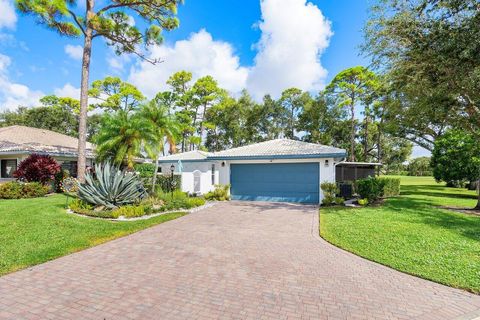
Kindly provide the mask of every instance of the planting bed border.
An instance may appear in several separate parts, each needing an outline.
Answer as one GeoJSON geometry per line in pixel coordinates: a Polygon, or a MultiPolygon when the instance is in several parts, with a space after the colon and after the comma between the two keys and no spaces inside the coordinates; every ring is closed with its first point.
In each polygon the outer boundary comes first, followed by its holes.
{"type": "Polygon", "coordinates": [[[101,220],[116,221],[128,222],[133,221],[145,220],[159,216],[167,214],[181,212],[185,212],[189,214],[203,210],[212,207],[219,202],[215,201],[213,202],[208,202],[201,206],[188,209],[181,208],[169,211],[155,213],[139,217],[127,218],[121,216],[118,218],[105,218],[85,215],[77,213],[70,209],[66,209],[67,214],[78,216],[86,218],[101,220]]]}

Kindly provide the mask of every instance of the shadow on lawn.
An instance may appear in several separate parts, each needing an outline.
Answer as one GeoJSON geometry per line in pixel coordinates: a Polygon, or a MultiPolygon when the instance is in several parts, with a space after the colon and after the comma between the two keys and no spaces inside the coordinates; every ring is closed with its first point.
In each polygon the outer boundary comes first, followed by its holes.
{"type": "MultiPolygon", "coordinates": [[[[410,185],[406,186],[402,186],[402,190],[401,195],[421,195],[435,197],[439,197],[443,198],[448,197],[462,199],[477,199],[477,195],[473,194],[455,193],[449,193],[445,192],[445,190],[451,189],[443,186],[421,185],[410,185]]],[[[464,190],[466,189],[459,189],[459,192],[464,190]]]]}
{"type": "Polygon", "coordinates": [[[431,202],[424,200],[400,197],[390,199],[385,205],[385,207],[399,212],[400,216],[399,219],[409,223],[420,223],[432,226],[436,226],[462,235],[477,241],[480,241],[480,217],[472,216],[460,213],[451,212],[438,208],[432,206],[431,202]],[[409,210],[411,214],[405,216],[405,220],[401,217],[401,213],[406,210],[409,210]]]}

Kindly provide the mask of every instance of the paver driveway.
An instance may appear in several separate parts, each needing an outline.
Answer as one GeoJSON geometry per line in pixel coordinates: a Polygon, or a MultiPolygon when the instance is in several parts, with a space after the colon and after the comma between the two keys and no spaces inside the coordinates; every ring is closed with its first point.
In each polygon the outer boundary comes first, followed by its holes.
{"type": "Polygon", "coordinates": [[[375,319],[456,319],[470,319],[480,316],[480,297],[400,273],[354,256],[330,245],[318,237],[318,214],[316,208],[299,205],[231,202],[219,204],[211,208],[63,258],[0,278],[0,319],[189,319],[242,318],[261,319],[375,319]]]}

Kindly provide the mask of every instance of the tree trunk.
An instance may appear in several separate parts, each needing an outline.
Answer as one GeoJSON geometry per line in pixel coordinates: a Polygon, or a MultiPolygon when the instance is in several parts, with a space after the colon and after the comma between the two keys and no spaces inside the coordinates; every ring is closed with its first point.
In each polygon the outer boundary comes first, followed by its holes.
{"type": "Polygon", "coordinates": [[[475,208],[475,210],[480,210],[480,178],[477,182],[477,191],[478,199],[477,204],[475,208]]]}
{"type": "Polygon", "coordinates": [[[368,162],[368,158],[367,160],[368,154],[368,139],[369,121],[369,116],[367,113],[365,116],[365,126],[364,143],[364,161],[367,162],[368,162]]]}
{"type": "Polygon", "coordinates": [[[355,160],[355,136],[356,132],[355,123],[355,116],[354,112],[355,110],[353,101],[355,100],[353,99],[352,98],[352,103],[350,107],[351,109],[351,144],[350,157],[350,161],[354,162],[355,160]]]}
{"type": "Polygon", "coordinates": [[[155,188],[157,179],[157,175],[159,166],[159,160],[160,154],[158,153],[155,160],[155,166],[154,173],[152,179],[152,186],[151,191],[152,195],[155,194],[155,188]]]}
{"type": "Polygon", "coordinates": [[[81,85],[80,104],[79,125],[78,150],[77,177],[80,183],[85,183],[86,158],[86,144],[87,122],[88,98],[89,74],[89,70],[91,57],[92,41],[93,30],[89,26],[88,21],[92,13],[94,2],[93,0],[87,0],[86,3],[87,6],[86,13],[87,20],[85,34],[82,64],[81,85]]]}

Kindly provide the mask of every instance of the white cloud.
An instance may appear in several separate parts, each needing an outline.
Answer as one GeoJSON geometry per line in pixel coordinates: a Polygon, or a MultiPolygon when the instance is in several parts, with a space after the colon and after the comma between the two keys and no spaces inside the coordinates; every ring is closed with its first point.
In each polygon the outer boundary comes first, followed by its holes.
{"type": "Polygon", "coordinates": [[[0,29],[3,28],[7,28],[11,29],[15,28],[16,22],[17,22],[17,18],[13,4],[13,1],[9,0],[0,0],[0,29]]]}
{"type": "Polygon", "coordinates": [[[37,105],[40,98],[44,96],[43,92],[36,90],[31,90],[28,86],[10,81],[8,73],[8,68],[11,62],[10,58],[8,56],[0,54],[0,109],[11,109],[15,108],[19,106],[30,106],[37,105]]]}
{"type": "Polygon", "coordinates": [[[68,83],[63,86],[63,87],[54,89],[54,94],[59,97],[68,97],[73,98],[79,100],[80,98],[80,88],[77,88],[72,85],[69,83],[68,83]]]}
{"type": "Polygon", "coordinates": [[[332,32],[330,23],[323,15],[319,8],[306,0],[261,0],[262,21],[258,24],[262,34],[259,42],[256,46],[258,52],[255,58],[255,62],[248,79],[247,88],[258,98],[267,93],[277,96],[285,89],[291,87],[297,87],[304,90],[319,90],[323,88],[327,72],[322,66],[320,60],[320,55],[328,46],[332,32]]]}
{"type": "Polygon", "coordinates": [[[148,96],[153,96],[159,91],[167,89],[166,80],[174,73],[178,71],[184,70],[192,72],[193,76],[193,80],[203,76],[210,75],[218,81],[220,86],[232,92],[238,92],[245,87],[248,74],[248,69],[244,67],[240,66],[239,59],[234,53],[234,49],[229,43],[213,40],[212,35],[203,29],[196,33],[192,33],[187,40],[178,41],[173,45],[156,46],[151,49],[149,57],[154,58],[160,58],[164,62],[154,65],[146,61],[142,61],[132,68],[129,77],[129,81],[134,84],[148,96]]]}
{"type": "MultiPolygon", "coordinates": [[[[328,46],[332,32],[330,23],[323,15],[319,8],[306,0],[261,0],[262,19],[258,25],[261,31],[260,40],[254,47],[257,51],[253,67],[241,66],[232,46],[228,43],[216,40],[205,30],[194,33],[186,40],[178,41],[172,45],[153,47],[150,58],[162,58],[164,62],[154,66],[144,60],[133,67],[130,73],[129,80],[150,96],[166,88],[165,82],[172,73],[182,70],[192,71],[195,80],[200,76],[211,75],[218,81],[220,86],[235,94],[246,87],[257,100],[268,93],[278,97],[283,90],[292,87],[297,87],[303,90],[316,91],[323,88],[327,72],[321,65],[320,56],[328,46]]],[[[119,61],[109,61],[111,68],[120,67],[119,61]]]]}
{"type": "Polygon", "coordinates": [[[71,58],[75,60],[81,60],[83,55],[83,47],[79,45],[66,45],[64,49],[66,54],[71,58]]]}

